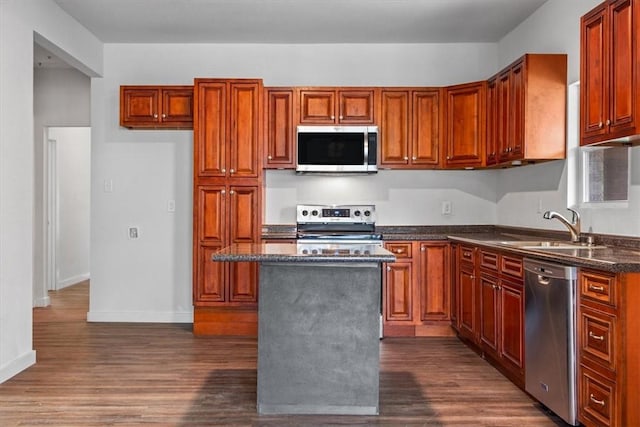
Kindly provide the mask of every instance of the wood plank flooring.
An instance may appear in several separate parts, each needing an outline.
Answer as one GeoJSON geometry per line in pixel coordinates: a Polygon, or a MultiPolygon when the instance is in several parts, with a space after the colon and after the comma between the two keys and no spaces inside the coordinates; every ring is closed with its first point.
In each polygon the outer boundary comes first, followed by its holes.
{"type": "Polygon", "coordinates": [[[404,338],[384,339],[381,344],[380,416],[260,416],[255,412],[257,340],[242,338],[199,338],[192,336],[190,324],[161,324],[89,323],[85,321],[88,304],[88,283],[83,283],[51,294],[52,307],[34,309],[34,344],[38,363],[0,386],[0,426],[130,426],[151,425],[174,426],[502,426],[564,426],[561,420],[552,416],[455,338],[404,338]]]}

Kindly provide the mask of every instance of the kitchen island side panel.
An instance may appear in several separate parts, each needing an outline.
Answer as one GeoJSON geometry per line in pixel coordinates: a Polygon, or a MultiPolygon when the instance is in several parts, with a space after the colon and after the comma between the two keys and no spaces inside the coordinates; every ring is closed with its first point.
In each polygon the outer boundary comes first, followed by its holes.
{"type": "Polygon", "coordinates": [[[262,263],[260,269],[259,332],[258,357],[258,412],[265,414],[283,413],[312,414],[346,414],[369,415],[379,413],[379,324],[381,281],[381,263],[336,264],[332,263],[262,263]]]}

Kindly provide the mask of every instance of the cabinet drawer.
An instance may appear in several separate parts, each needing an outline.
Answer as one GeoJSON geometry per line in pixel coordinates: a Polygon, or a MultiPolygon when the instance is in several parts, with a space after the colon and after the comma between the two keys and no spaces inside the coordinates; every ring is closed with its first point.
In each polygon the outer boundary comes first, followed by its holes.
{"type": "Polygon", "coordinates": [[[482,268],[489,269],[494,271],[498,271],[499,261],[499,256],[497,253],[484,250],[480,250],[480,265],[482,268]]]}
{"type": "Polygon", "coordinates": [[[473,247],[461,245],[459,248],[460,250],[460,260],[465,262],[474,263],[474,249],[473,247]]]}
{"type": "Polygon", "coordinates": [[[580,338],[579,342],[580,356],[592,360],[603,365],[612,371],[615,371],[615,340],[616,318],[607,314],[596,312],[582,305],[581,304],[579,324],[580,338]]]}
{"type": "Polygon", "coordinates": [[[613,426],[617,425],[615,420],[616,396],[616,384],[613,382],[598,376],[587,368],[581,366],[579,402],[580,414],[581,420],[590,420],[598,425],[605,426],[613,426]]]}
{"type": "Polygon", "coordinates": [[[582,270],[580,274],[580,291],[582,297],[610,305],[616,307],[616,284],[615,275],[610,275],[600,272],[586,271],[582,270]]]}
{"type": "Polygon", "coordinates": [[[523,278],[523,262],[522,258],[506,255],[502,255],[501,258],[500,268],[502,273],[507,274],[514,277],[523,278]]]}
{"type": "Polygon", "coordinates": [[[386,243],[384,247],[395,255],[397,259],[406,258],[412,258],[412,242],[396,242],[392,243],[386,243]]]}

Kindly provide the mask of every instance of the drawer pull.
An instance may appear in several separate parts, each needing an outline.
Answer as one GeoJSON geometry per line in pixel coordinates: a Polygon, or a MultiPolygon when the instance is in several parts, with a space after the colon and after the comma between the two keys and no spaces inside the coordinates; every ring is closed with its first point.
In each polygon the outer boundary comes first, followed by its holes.
{"type": "Polygon", "coordinates": [[[395,249],[394,252],[398,254],[404,253],[404,249],[395,249]]]}
{"type": "Polygon", "coordinates": [[[471,252],[465,252],[464,251],[463,256],[468,258],[471,257],[471,252]]]}
{"type": "Polygon", "coordinates": [[[590,284],[589,283],[588,289],[591,291],[599,292],[603,292],[605,290],[604,286],[598,286],[590,284]]]}
{"type": "Polygon", "coordinates": [[[604,336],[600,335],[596,335],[591,331],[589,331],[589,337],[595,340],[602,341],[604,341],[604,336]]]}
{"type": "Polygon", "coordinates": [[[592,394],[590,394],[589,399],[596,404],[603,406],[605,406],[605,402],[604,400],[600,400],[596,399],[594,395],[592,394]]]}

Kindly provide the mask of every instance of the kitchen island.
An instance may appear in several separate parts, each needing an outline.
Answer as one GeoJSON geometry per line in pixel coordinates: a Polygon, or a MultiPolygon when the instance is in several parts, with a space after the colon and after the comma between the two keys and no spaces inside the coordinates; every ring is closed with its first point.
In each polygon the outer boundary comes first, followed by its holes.
{"type": "Polygon", "coordinates": [[[257,244],[234,244],[214,254],[211,260],[219,262],[260,262],[259,299],[257,409],[260,414],[335,414],[368,415],[377,414],[379,409],[379,345],[382,262],[394,262],[395,257],[383,248],[375,245],[331,245],[257,244]]]}

